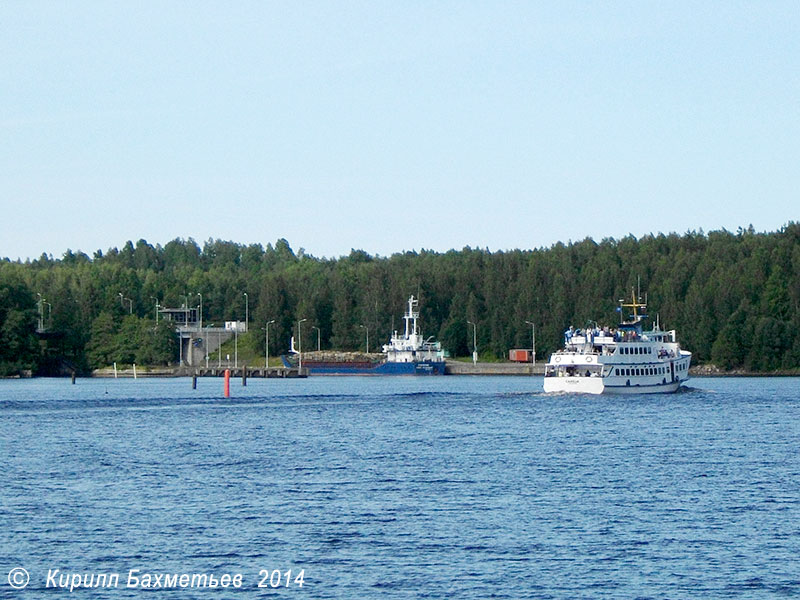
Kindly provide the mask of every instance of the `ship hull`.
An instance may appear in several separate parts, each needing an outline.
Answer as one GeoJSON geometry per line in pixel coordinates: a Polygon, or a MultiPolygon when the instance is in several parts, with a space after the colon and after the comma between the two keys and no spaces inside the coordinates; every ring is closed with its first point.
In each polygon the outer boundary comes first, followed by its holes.
{"type": "Polygon", "coordinates": [[[544,392],[552,393],[620,394],[635,395],[666,393],[675,393],[687,379],[664,383],[646,383],[629,385],[623,384],[613,384],[606,382],[602,378],[572,377],[546,377],[544,381],[544,392]]]}

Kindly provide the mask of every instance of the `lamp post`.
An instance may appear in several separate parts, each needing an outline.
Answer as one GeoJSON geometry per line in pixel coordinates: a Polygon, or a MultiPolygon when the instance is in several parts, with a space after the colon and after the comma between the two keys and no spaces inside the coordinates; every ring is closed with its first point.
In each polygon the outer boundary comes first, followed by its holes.
{"type": "MultiPolygon", "coordinates": [[[[238,368],[238,321],[234,329],[235,347],[234,357],[235,355],[235,363],[234,365],[235,369],[238,368]]],[[[228,360],[229,362],[229,357],[228,360]]]]}
{"type": "Polygon", "coordinates": [[[302,370],[302,359],[301,336],[301,324],[308,319],[304,318],[298,321],[298,375],[300,375],[302,370]]]}
{"type": "Polygon", "coordinates": [[[41,331],[44,329],[43,320],[43,305],[44,299],[41,293],[37,293],[38,299],[37,303],[38,307],[39,318],[38,323],[38,330],[41,331]]]}
{"type": "Polygon", "coordinates": [[[149,298],[155,301],[155,322],[157,326],[158,324],[159,314],[159,310],[160,306],[159,301],[157,297],[152,297],[152,296],[149,298]]]}
{"type": "Polygon", "coordinates": [[[203,327],[203,298],[202,293],[197,293],[196,295],[200,297],[200,301],[199,310],[200,311],[199,318],[199,327],[201,331],[203,327]]]}
{"type": "Polygon", "coordinates": [[[318,342],[317,347],[317,351],[320,352],[321,350],[321,332],[320,328],[316,326],[312,326],[312,329],[315,329],[317,332],[317,340],[318,342]]]}
{"type": "Polygon", "coordinates": [[[121,300],[121,304],[124,311],[124,301],[128,299],[129,305],[129,314],[132,314],[132,299],[124,297],[124,296],[121,292],[117,294],[119,295],[121,300]]]}
{"type": "Polygon", "coordinates": [[[214,326],[213,322],[206,327],[206,334],[204,340],[204,346],[206,351],[205,354],[206,369],[208,369],[209,358],[208,345],[208,340],[209,330],[214,326]]]}
{"type": "Polygon", "coordinates": [[[367,326],[363,325],[359,325],[359,328],[364,328],[366,333],[366,354],[370,353],[369,352],[369,331],[367,326]]]}
{"type": "Polygon", "coordinates": [[[182,296],[184,299],[184,304],[183,304],[185,319],[185,326],[188,327],[188,294],[183,294],[182,296]]]}
{"type": "Polygon", "coordinates": [[[249,328],[249,298],[247,292],[243,292],[245,299],[246,318],[245,323],[245,334],[248,330],[249,328]]]}
{"type": "Polygon", "coordinates": [[[275,322],[274,319],[267,322],[265,327],[261,329],[265,331],[265,369],[269,369],[269,325],[275,322]]]}
{"type": "Polygon", "coordinates": [[[476,335],[477,327],[475,323],[471,321],[466,321],[473,326],[473,364],[477,364],[478,353],[477,352],[476,335]]]}
{"type": "Polygon", "coordinates": [[[533,322],[525,320],[526,324],[527,324],[531,325],[532,329],[532,365],[535,366],[535,353],[536,355],[535,348],[535,325],[533,322]]]}

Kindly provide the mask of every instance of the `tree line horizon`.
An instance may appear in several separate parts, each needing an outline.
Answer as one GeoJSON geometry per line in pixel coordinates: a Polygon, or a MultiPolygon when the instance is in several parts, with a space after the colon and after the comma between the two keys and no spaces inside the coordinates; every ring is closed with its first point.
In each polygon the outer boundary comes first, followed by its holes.
{"type": "Polygon", "coordinates": [[[311,340],[310,327],[318,327],[322,349],[361,350],[366,326],[374,349],[387,341],[394,329],[402,329],[402,317],[409,295],[419,297],[422,334],[438,339],[452,356],[466,356],[472,353],[472,322],[476,324],[478,352],[486,359],[503,359],[511,348],[531,348],[531,322],[536,324],[536,357],[543,359],[563,344],[563,330],[593,322],[615,326],[619,298],[628,298],[639,282],[648,296],[650,316],[659,320],[663,330],[676,329],[682,346],[693,352],[693,364],[713,363],[721,368],[764,372],[800,369],[800,223],[790,222],[776,232],[758,232],[748,229],[644,235],[563,243],[531,250],[493,251],[467,247],[446,252],[408,251],[381,258],[356,249],[339,258],[317,258],[293,249],[285,238],[264,245],[209,239],[200,246],[195,240],[178,238],[162,246],[141,240],[89,255],[68,249],[59,260],[45,254],[34,260],[0,260],[0,375],[59,373],[66,368],[82,373],[113,363],[173,364],[178,360],[177,337],[167,323],[155,324],[156,305],[174,308],[202,305],[204,324],[245,319],[246,301],[251,330],[243,341],[255,352],[264,353],[263,326],[270,321],[270,355],[287,353],[298,320],[307,319],[304,339],[311,340]]]}

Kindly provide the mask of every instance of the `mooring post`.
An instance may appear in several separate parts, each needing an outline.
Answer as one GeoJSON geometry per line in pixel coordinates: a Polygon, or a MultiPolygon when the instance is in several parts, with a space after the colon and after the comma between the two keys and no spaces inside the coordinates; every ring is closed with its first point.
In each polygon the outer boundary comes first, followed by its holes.
{"type": "Polygon", "coordinates": [[[246,388],[247,382],[247,367],[243,365],[242,372],[242,386],[246,388]]]}
{"type": "Polygon", "coordinates": [[[76,374],[73,370],[71,377],[71,381],[74,386],[76,382],[76,374]]]}
{"type": "Polygon", "coordinates": [[[192,389],[196,389],[197,387],[197,375],[196,372],[193,376],[192,381],[192,389]]]}
{"type": "Polygon", "coordinates": [[[230,395],[230,369],[226,369],[224,372],[224,397],[229,399],[230,395]]]}

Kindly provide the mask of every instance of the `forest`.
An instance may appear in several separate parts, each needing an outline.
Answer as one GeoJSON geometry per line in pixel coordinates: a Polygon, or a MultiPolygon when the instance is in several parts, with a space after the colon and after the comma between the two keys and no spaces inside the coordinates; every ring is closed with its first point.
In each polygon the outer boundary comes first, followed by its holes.
{"type": "Polygon", "coordinates": [[[297,320],[306,318],[304,339],[310,339],[312,327],[318,328],[322,349],[363,350],[365,327],[375,350],[401,325],[406,300],[412,294],[420,299],[422,333],[439,339],[452,357],[471,354],[474,322],[479,354],[486,360],[502,360],[511,348],[531,348],[531,327],[526,321],[535,323],[537,358],[543,359],[563,343],[563,331],[571,325],[616,324],[618,299],[629,296],[639,282],[648,299],[651,319],[657,317],[662,329],[676,329],[683,347],[693,352],[693,363],[757,372],[791,371],[800,368],[800,224],[791,221],[778,231],[763,233],[748,229],[661,234],[596,241],[589,239],[530,250],[492,251],[467,247],[442,253],[424,250],[381,257],[357,249],[342,258],[317,258],[292,249],[285,238],[267,246],[209,239],[202,246],[192,239],[176,239],[162,246],[141,240],[90,255],[69,249],[60,259],[45,254],[28,262],[0,259],[0,377],[22,373],[53,374],[69,369],[81,373],[113,363],[172,364],[178,362],[176,334],[162,322],[155,327],[156,307],[199,306],[201,294],[204,323],[244,320],[247,309],[251,328],[249,344],[263,352],[262,327],[270,320],[270,354],[287,352],[297,320]]]}

